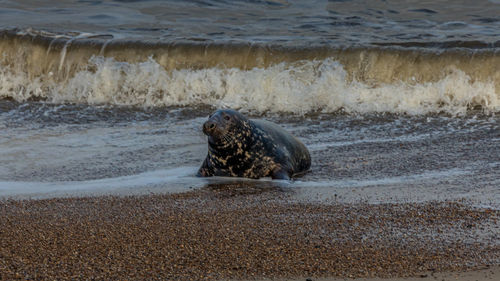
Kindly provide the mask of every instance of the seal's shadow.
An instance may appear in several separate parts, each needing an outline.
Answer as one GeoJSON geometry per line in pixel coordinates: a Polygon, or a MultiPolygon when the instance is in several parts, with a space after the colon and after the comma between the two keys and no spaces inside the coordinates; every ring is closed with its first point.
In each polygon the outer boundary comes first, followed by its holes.
{"type": "Polygon", "coordinates": [[[202,188],[202,190],[213,193],[214,195],[222,197],[232,197],[254,195],[262,195],[268,193],[277,193],[281,194],[285,193],[290,192],[290,188],[287,188],[286,183],[274,181],[246,180],[233,180],[235,181],[227,180],[229,181],[209,183],[202,188]]]}

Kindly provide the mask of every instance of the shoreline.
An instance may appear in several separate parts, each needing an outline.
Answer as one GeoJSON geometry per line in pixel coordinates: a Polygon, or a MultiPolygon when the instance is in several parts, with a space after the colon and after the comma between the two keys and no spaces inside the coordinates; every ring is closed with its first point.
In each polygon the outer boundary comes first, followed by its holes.
{"type": "Polygon", "coordinates": [[[491,266],[486,268],[476,269],[468,271],[442,272],[428,272],[417,274],[418,276],[410,277],[374,278],[356,278],[352,279],[329,277],[331,278],[320,278],[306,277],[290,279],[261,279],[261,281],[273,280],[274,281],[302,281],[306,280],[317,281],[343,281],[347,280],[360,281],[428,281],[432,280],[447,281],[494,281],[500,279],[500,266],[491,266]]]}
{"type": "Polygon", "coordinates": [[[30,200],[0,200],[0,279],[57,279],[86,278],[107,279],[112,278],[206,280],[265,280],[270,277],[274,280],[338,280],[357,278],[400,280],[404,277],[414,277],[422,281],[421,274],[441,276],[445,279],[455,273],[465,276],[461,271],[486,273],[476,270],[488,266],[490,271],[497,275],[500,263],[500,210],[472,208],[457,202],[437,202],[388,204],[342,203],[329,205],[298,202],[285,192],[267,189],[244,192],[225,187],[181,193],[122,197],[111,196],[30,200]]]}

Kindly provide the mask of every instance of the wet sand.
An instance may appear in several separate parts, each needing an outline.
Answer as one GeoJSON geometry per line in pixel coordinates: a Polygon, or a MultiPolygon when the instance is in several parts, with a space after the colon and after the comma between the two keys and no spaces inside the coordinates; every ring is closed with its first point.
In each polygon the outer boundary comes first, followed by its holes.
{"type": "Polygon", "coordinates": [[[464,271],[469,271],[461,274],[485,274],[487,279],[497,273],[500,262],[500,211],[472,208],[465,202],[437,202],[388,204],[338,203],[324,204],[299,202],[287,191],[272,189],[244,188],[228,185],[215,185],[189,193],[122,197],[108,196],[77,198],[58,198],[39,200],[0,200],[0,279],[93,279],[226,280],[257,279],[332,280],[346,278],[365,278],[438,277],[444,279],[464,271]],[[473,271],[487,268],[489,272],[473,271]]]}
{"type": "MultiPolygon", "coordinates": [[[[483,269],[469,271],[447,272],[431,272],[421,273],[414,277],[406,277],[384,278],[364,278],[348,279],[346,280],[365,281],[427,281],[431,280],[436,281],[436,280],[443,281],[495,281],[500,279],[500,267],[497,266],[493,267],[486,267],[483,269]]],[[[321,278],[301,277],[303,278],[289,279],[273,279],[279,281],[283,280],[292,281],[302,281],[306,280],[317,281],[345,281],[347,278],[321,278]]],[[[264,281],[265,279],[261,280],[264,281]]]]}

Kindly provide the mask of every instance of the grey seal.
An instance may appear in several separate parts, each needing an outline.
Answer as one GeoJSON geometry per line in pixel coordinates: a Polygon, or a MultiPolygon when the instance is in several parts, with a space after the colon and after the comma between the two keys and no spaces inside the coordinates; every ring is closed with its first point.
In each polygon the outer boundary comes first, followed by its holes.
{"type": "Polygon", "coordinates": [[[203,131],[208,137],[208,154],[198,172],[197,176],[204,177],[217,176],[240,177],[252,178],[271,177],[275,179],[288,179],[302,175],[308,171],[311,165],[311,159],[309,151],[303,143],[275,123],[263,120],[249,119],[237,111],[229,109],[215,111],[203,125],[203,131]]]}

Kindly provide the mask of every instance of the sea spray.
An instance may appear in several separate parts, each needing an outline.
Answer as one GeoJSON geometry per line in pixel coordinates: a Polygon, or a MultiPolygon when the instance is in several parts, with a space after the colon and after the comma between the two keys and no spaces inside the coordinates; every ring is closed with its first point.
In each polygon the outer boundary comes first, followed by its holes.
{"type": "Polygon", "coordinates": [[[217,107],[229,107],[258,112],[282,112],[300,115],[313,112],[331,113],[341,110],[351,113],[367,113],[382,112],[416,114],[438,113],[443,112],[454,115],[466,113],[469,108],[480,107],[487,112],[497,112],[500,108],[500,98],[493,81],[485,82],[475,80],[459,69],[453,69],[443,78],[434,82],[410,83],[399,81],[392,83],[381,83],[358,80],[349,76],[343,65],[332,59],[281,63],[264,68],[256,68],[245,70],[233,68],[176,69],[167,71],[151,57],[144,62],[134,63],[121,62],[111,58],[95,56],[90,59],[86,68],[77,72],[70,78],[60,82],[51,78],[52,72],[44,76],[34,77],[21,71],[16,71],[6,66],[0,66],[0,96],[18,101],[26,101],[32,99],[41,99],[50,103],[69,103],[127,105],[151,107],[160,106],[188,106],[207,105],[217,107]]]}

